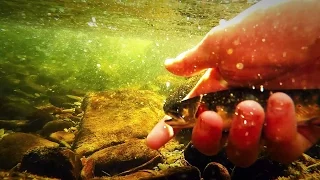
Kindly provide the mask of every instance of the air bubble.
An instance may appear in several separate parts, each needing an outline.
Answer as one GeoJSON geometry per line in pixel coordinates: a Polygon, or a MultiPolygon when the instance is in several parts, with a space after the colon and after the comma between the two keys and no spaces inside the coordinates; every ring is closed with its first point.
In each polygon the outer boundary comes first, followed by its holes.
{"type": "Polygon", "coordinates": [[[237,69],[242,70],[244,67],[243,63],[237,63],[236,66],[237,69]]]}
{"type": "Polygon", "coordinates": [[[286,57],[287,53],[285,52],[283,52],[282,56],[285,57],[286,57]]]}
{"type": "Polygon", "coordinates": [[[237,39],[233,41],[233,43],[235,46],[240,45],[240,41],[241,40],[237,39]]]}
{"type": "Polygon", "coordinates": [[[166,87],[169,88],[171,84],[168,80],[166,83],[166,87]]]}
{"type": "Polygon", "coordinates": [[[260,91],[263,92],[264,90],[264,86],[262,85],[260,85],[260,91]]]}

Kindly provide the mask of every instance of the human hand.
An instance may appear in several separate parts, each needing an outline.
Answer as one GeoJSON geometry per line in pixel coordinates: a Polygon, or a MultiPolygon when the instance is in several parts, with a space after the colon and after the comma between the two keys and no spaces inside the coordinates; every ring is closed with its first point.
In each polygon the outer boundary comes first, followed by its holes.
{"type": "MultiPolygon", "coordinates": [[[[229,88],[241,86],[250,87],[255,86],[267,89],[320,89],[320,84],[318,80],[320,65],[319,59],[320,55],[320,20],[317,14],[320,8],[320,2],[316,0],[307,1],[290,0],[292,1],[262,1],[243,12],[233,19],[212,29],[200,43],[192,49],[183,53],[174,59],[167,60],[165,64],[167,69],[176,75],[189,76],[210,67],[197,85],[186,98],[192,97],[201,94],[229,88]]],[[[248,166],[254,162],[258,156],[260,137],[262,132],[268,151],[273,159],[284,163],[293,161],[307,149],[319,140],[320,136],[319,126],[310,126],[297,128],[294,105],[290,97],[282,93],[276,93],[269,97],[266,111],[255,101],[244,101],[237,106],[236,111],[240,115],[233,120],[228,138],[227,153],[230,160],[237,165],[243,167],[248,166]],[[251,122],[255,126],[247,126],[251,122]],[[247,124],[243,124],[245,117],[247,124]],[[249,113],[254,111],[254,116],[249,113]]],[[[200,115],[193,130],[192,139],[193,143],[198,150],[208,155],[217,154],[225,140],[222,136],[222,118],[213,111],[206,111],[200,115]]],[[[173,137],[178,130],[172,128],[164,123],[166,117],[156,125],[147,138],[147,145],[154,149],[158,149],[173,137]]]]}

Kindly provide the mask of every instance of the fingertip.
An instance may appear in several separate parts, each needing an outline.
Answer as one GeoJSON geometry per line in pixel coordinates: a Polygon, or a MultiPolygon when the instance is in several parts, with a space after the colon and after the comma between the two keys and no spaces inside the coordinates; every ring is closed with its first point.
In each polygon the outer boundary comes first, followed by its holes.
{"type": "Polygon", "coordinates": [[[162,147],[164,145],[170,140],[174,137],[175,132],[172,127],[166,124],[163,119],[159,122],[155,126],[148,135],[146,139],[146,144],[149,148],[154,149],[158,149],[162,147]]]}
{"type": "Polygon", "coordinates": [[[266,118],[266,126],[264,131],[264,135],[266,139],[267,150],[269,153],[272,159],[284,163],[289,163],[297,159],[307,149],[312,145],[308,139],[302,135],[298,133],[297,129],[297,125],[295,111],[294,103],[292,99],[284,93],[278,92],[271,95],[268,100],[266,118]]]}
{"type": "Polygon", "coordinates": [[[238,104],[235,115],[233,119],[231,127],[229,132],[228,143],[226,150],[229,160],[238,166],[242,167],[246,167],[254,163],[258,157],[259,153],[260,141],[261,134],[265,116],[264,111],[260,104],[254,101],[248,100],[249,101],[244,101],[238,104]]]}
{"type": "Polygon", "coordinates": [[[297,124],[295,114],[294,104],[292,100],[289,96],[284,93],[279,92],[273,94],[269,97],[267,105],[266,118],[266,125],[264,130],[264,134],[267,140],[276,143],[293,141],[296,137],[297,133],[297,124]]]}
{"type": "Polygon", "coordinates": [[[223,122],[220,116],[216,113],[212,111],[205,111],[199,115],[198,120],[196,124],[193,129],[192,137],[192,141],[195,147],[202,153],[206,155],[214,155],[218,153],[220,149],[221,143],[220,143],[222,135],[223,122]]]}
{"type": "Polygon", "coordinates": [[[264,110],[259,103],[256,102],[251,100],[247,100],[242,102],[237,105],[235,115],[232,122],[230,130],[229,139],[230,143],[231,142],[239,148],[242,149],[249,149],[253,146],[257,146],[260,139],[265,116],[264,110]]]}

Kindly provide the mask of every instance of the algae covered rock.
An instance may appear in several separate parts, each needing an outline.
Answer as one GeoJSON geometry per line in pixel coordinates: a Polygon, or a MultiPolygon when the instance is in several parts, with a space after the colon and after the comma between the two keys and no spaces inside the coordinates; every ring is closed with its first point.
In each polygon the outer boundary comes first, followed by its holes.
{"type": "Polygon", "coordinates": [[[73,122],[64,120],[52,120],[54,121],[50,121],[44,125],[41,131],[41,134],[46,137],[55,132],[64,130],[65,128],[69,128],[75,125],[73,122]]]}
{"type": "Polygon", "coordinates": [[[1,104],[0,105],[0,119],[18,119],[16,120],[26,119],[27,116],[29,116],[34,113],[37,109],[30,104],[29,102],[23,101],[14,101],[7,97],[0,97],[1,104]]]}
{"type": "Polygon", "coordinates": [[[196,167],[192,166],[187,166],[183,167],[177,167],[159,171],[149,170],[142,170],[135,173],[129,174],[130,175],[121,176],[105,177],[107,176],[101,177],[96,177],[91,179],[96,180],[201,180],[200,173],[200,172],[196,167]]]}
{"type": "Polygon", "coordinates": [[[22,133],[12,133],[2,138],[0,142],[0,168],[3,169],[10,169],[16,165],[17,165],[17,163],[21,162],[23,155],[28,151],[32,149],[34,149],[38,147],[56,147],[60,146],[58,144],[42,138],[38,136],[32,134],[22,133]]]}
{"type": "Polygon", "coordinates": [[[32,180],[30,179],[37,180],[60,180],[56,178],[51,178],[39,176],[25,172],[6,171],[0,171],[0,179],[9,180],[15,180],[28,179],[32,180]]]}
{"type": "Polygon", "coordinates": [[[164,97],[150,91],[142,90],[138,90],[122,89],[124,90],[107,91],[88,94],[84,101],[82,108],[85,110],[84,116],[81,125],[80,130],[76,138],[75,147],[75,151],[79,154],[89,154],[102,148],[108,147],[113,145],[122,143],[130,139],[137,138],[145,138],[150,131],[163,115],[162,107],[164,99],[164,97]]]}
{"type": "MultiPolygon", "coordinates": [[[[193,166],[187,166],[183,167],[179,167],[171,168],[157,172],[156,174],[155,172],[155,176],[151,177],[143,178],[139,178],[142,180],[201,180],[201,174],[198,168],[197,168],[193,166]]],[[[206,180],[205,178],[204,180],[206,180]]]]}
{"type": "Polygon", "coordinates": [[[69,180],[78,179],[79,174],[80,170],[80,158],[70,150],[61,148],[56,148],[38,147],[40,148],[31,149],[30,151],[26,152],[22,159],[20,170],[22,171],[26,171],[33,174],[37,174],[37,175],[50,177],[69,180]]]}
{"type": "Polygon", "coordinates": [[[153,171],[138,171],[138,172],[123,176],[117,176],[109,177],[105,176],[101,177],[96,177],[90,179],[92,180],[138,180],[151,178],[155,176],[153,171]]]}
{"type": "Polygon", "coordinates": [[[146,169],[154,167],[158,163],[162,161],[160,153],[156,150],[152,150],[146,146],[144,140],[132,140],[132,141],[121,144],[103,149],[92,154],[88,159],[93,159],[95,163],[95,168],[94,172],[95,176],[102,176],[106,173],[113,176],[121,173],[124,174],[128,174],[137,171],[141,169],[146,169]]]}
{"type": "Polygon", "coordinates": [[[70,132],[62,131],[59,131],[55,132],[51,134],[50,133],[49,139],[62,145],[66,147],[71,149],[71,145],[74,141],[75,137],[74,133],[70,132]]]}

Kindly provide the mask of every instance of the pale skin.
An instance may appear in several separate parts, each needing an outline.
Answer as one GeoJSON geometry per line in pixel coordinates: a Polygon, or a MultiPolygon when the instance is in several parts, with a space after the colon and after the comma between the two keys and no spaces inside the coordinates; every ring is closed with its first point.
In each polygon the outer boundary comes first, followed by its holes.
{"type": "MultiPolygon", "coordinates": [[[[212,29],[198,45],[173,59],[166,60],[165,65],[168,70],[174,74],[182,76],[191,76],[201,71],[206,70],[205,74],[186,98],[192,97],[201,94],[234,87],[252,87],[268,89],[320,89],[320,0],[262,0],[232,19],[212,29]]],[[[208,155],[213,155],[218,153],[227,141],[226,151],[229,158],[236,166],[247,167],[256,161],[262,144],[267,146],[267,150],[271,158],[280,162],[287,163],[294,161],[304,152],[320,139],[320,130],[318,125],[310,125],[302,128],[297,126],[295,115],[295,108],[291,98],[282,92],[273,94],[269,98],[267,108],[263,109],[256,101],[242,101],[236,108],[237,115],[234,119],[227,138],[222,137],[222,118],[216,113],[212,111],[206,111],[201,114],[193,130],[192,141],[196,148],[201,152],[208,155]]],[[[147,145],[156,150],[172,139],[179,129],[173,129],[163,122],[168,117],[164,117],[154,128],[147,137],[147,145]]]]}

